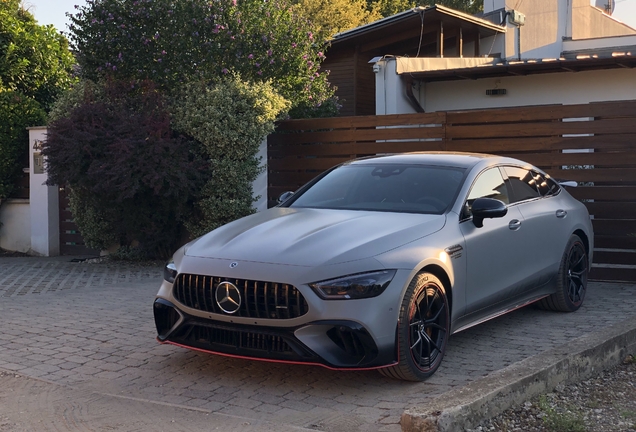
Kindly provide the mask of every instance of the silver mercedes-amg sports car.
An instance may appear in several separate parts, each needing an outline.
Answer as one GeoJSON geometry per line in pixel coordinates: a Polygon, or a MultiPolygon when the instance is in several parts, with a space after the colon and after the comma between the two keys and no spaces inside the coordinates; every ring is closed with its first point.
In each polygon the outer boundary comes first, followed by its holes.
{"type": "Polygon", "coordinates": [[[313,364],[336,369],[377,369],[386,376],[407,380],[422,380],[432,375],[440,365],[451,334],[536,301],[543,308],[561,311],[576,311],[585,298],[588,270],[592,263],[593,233],[588,211],[557,182],[541,170],[515,159],[479,154],[441,153],[415,153],[371,157],[347,162],[324,173],[294,193],[285,193],[279,206],[229,223],[181,247],[165,267],[164,279],[153,305],[159,342],[222,355],[279,362],[313,364]]]}

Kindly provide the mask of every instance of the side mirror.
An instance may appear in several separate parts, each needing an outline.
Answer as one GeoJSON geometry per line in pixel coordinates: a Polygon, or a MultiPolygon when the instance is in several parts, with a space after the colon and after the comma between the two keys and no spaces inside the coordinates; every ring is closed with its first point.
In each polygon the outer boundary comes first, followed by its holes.
{"type": "Polygon", "coordinates": [[[294,192],[292,191],[286,191],[279,196],[278,200],[278,204],[280,204],[284,202],[290,198],[294,195],[294,192]]]}
{"type": "Polygon", "coordinates": [[[499,218],[505,216],[507,213],[507,206],[500,200],[489,198],[477,198],[472,202],[471,210],[473,218],[473,222],[476,227],[479,228],[483,227],[483,220],[487,218],[499,218]]]}
{"type": "Polygon", "coordinates": [[[578,185],[578,183],[574,181],[558,181],[559,185],[563,186],[572,187],[577,187],[578,185]]]}

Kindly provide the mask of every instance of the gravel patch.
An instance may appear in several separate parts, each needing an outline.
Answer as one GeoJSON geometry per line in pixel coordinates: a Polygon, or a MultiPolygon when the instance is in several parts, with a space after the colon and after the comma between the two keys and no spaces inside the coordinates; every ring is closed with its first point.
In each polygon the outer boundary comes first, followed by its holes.
{"type": "Polygon", "coordinates": [[[630,355],[619,365],[593,378],[578,383],[565,386],[560,385],[552,392],[526,402],[522,405],[512,408],[466,432],[481,432],[485,431],[504,432],[516,431],[535,432],[636,432],[636,356],[630,355]]]}

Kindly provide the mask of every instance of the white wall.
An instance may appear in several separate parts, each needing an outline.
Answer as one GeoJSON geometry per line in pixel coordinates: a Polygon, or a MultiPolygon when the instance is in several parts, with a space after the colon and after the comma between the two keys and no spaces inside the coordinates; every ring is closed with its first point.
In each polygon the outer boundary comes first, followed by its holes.
{"type": "Polygon", "coordinates": [[[592,71],[574,73],[566,72],[525,76],[439,82],[425,84],[425,93],[420,93],[420,101],[426,112],[451,110],[557,104],[580,104],[592,102],[636,99],[636,69],[612,69],[608,70],[592,71]],[[501,96],[486,96],[486,89],[497,88],[506,88],[508,94],[501,96]]]}
{"type": "Polygon", "coordinates": [[[396,59],[379,60],[374,65],[374,70],[376,77],[376,115],[382,115],[400,113],[414,113],[416,112],[405,95],[404,86],[404,82],[396,72],[396,59]]]}
{"type": "Polygon", "coordinates": [[[0,248],[10,251],[14,251],[26,253],[31,249],[31,232],[29,199],[10,199],[2,202],[0,209],[0,248]]]}
{"type": "Polygon", "coordinates": [[[35,172],[34,159],[34,153],[38,153],[37,145],[46,140],[46,127],[41,127],[29,128],[29,158],[30,180],[30,207],[31,229],[31,253],[35,255],[50,256],[59,256],[59,202],[57,186],[49,186],[45,184],[47,177],[46,173],[39,174],[35,172]]]}
{"type": "MultiPolygon", "coordinates": [[[[592,102],[617,100],[636,100],[636,69],[626,69],[623,68],[573,73],[569,72],[493,78],[422,83],[417,83],[413,91],[425,112],[554,104],[579,104],[592,102]],[[507,94],[502,96],[486,96],[486,89],[493,88],[507,89],[507,94]]],[[[376,74],[376,115],[416,113],[405,95],[405,83],[396,72],[396,60],[378,61],[379,70],[376,74]]]]}

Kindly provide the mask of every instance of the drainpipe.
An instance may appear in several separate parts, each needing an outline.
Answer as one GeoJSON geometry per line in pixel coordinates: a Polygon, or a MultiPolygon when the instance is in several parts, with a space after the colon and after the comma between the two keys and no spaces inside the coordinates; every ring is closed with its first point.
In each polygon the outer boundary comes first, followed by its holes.
{"type": "Polygon", "coordinates": [[[412,76],[408,75],[402,75],[402,79],[405,85],[406,95],[407,98],[412,107],[419,113],[424,113],[425,111],[413,93],[413,80],[412,76]]]}

